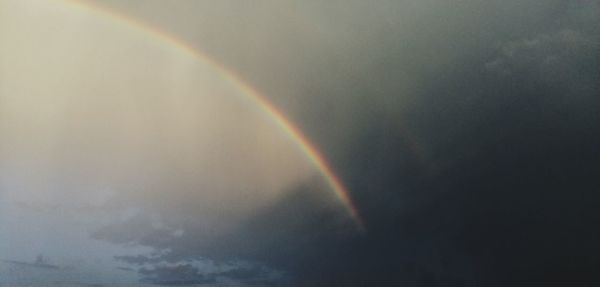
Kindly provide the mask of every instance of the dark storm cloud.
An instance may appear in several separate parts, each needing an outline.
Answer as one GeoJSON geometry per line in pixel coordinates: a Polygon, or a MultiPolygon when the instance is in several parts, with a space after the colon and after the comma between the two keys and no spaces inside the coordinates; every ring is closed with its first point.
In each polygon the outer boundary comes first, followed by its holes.
{"type": "MultiPolygon", "coordinates": [[[[93,232],[92,237],[95,239],[109,241],[118,244],[137,244],[155,246],[162,246],[176,236],[177,230],[164,226],[158,225],[153,223],[148,214],[138,214],[138,215],[116,224],[107,225],[93,232]]],[[[122,260],[133,259],[128,257],[118,258],[122,260]]]]}
{"type": "MultiPolygon", "coordinates": [[[[437,71],[428,72],[424,79],[429,87],[423,89],[404,118],[427,149],[439,170],[432,175],[416,171],[399,151],[404,141],[396,140],[395,149],[386,147],[390,141],[403,137],[383,120],[375,130],[365,133],[363,162],[379,167],[390,176],[377,178],[382,186],[373,186],[374,181],[364,178],[355,180],[365,189],[355,189],[357,193],[377,191],[380,201],[372,194],[361,201],[366,207],[373,206],[367,213],[372,230],[367,239],[351,248],[365,252],[355,256],[356,269],[377,265],[366,277],[377,274],[381,284],[392,282],[412,284],[416,286],[543,286],[566,283],[570,280],[590,284],[598,280],[593,271],[597,266],[598,249],[588,243],[596,241],[599,235],[591,230],[599,218],[593,215],[598,198],[594,191],[597,187],[596,172],[598,136],[598,37],[588,33],[593,27],[580,28],[567,25],[549,30],[545,29],[530,36],[499,40],[500,51],[491,45],[480,50],[470,50],[471,55],[460,55],[461,61],[437,71]],[[380,159],[370,157],[384,150],[380,159]],[[412,264],[418,267],[401,269],[412,264]]],[[[366,285],[357,280],[348,279],[348,284],[366,285]]],[[[338,275],[344,276],[343,268],[339,268],[338,275]]],[[[352,262],[348,259],[330,263],[352,262]]]]}
{"type": "MultiPolygon", "coordinates": [[[[530,286],[597,285],[600,256],[598,226],[598,170],[600,138],[600,73],[598,1],[425,1],[423,5],[412,1],[380,2],[365,6],[352,2],[342,7],[335,4],[307,5],[292,23],[276,26],[283,31],[311,21],[325,27],[327,37],[310,38],[319,28],[286,36],[247,28],[246,41],[228,50],[218,44],[232,41],[227,34],[212,37],[213,52],[285,107],[329,157],[349,189],[367,223],[367,234],[353,234],[346,224],[340,223],[334,206],[322,206],[320,186],[309,183],[301,185],[227,234],[207,245],[197,243],[198,227],[191,224],[174,227],[185,230],[182,236],[163,237],[148,230],[127,240],[170,252],[163,257],[178,260],[206,256],[217,259],[245,258],[290,272],[290,286],[530,286]],[[292,37],[291,43],[306,43],[299,48],[290,45],[269,56],[269,49],[247,49],[253,34],[268,44],[292,37]],[[260,59],[275,59],[282,64],[264,65],[260,59]],[[269,81],[285,76],[289,77],[279,86],[269,81]]],[[[116,228],[103,238],[120,243],[120,229],[116,228]]],[[[239,279],[253,272],[245,270],[228,274],[239,279]]]]}
{"type": "Polygon", "coordinates": [[[134,255],[129,255],[131,256],[115,256],[116,260],[127,264],[134,265],[142,265],[150,263],[150,264],[154,263],[158,263],[164,260],[163,259],[163,258],[159,256],[134,255]]]}
{"type": "MultiPolygon", "coordinates": [[[[86,283],[72,282],[74,283],[66,283],[66,284],[70,284],[75,286],[88,287],[102,287],[106,286],[104,284],[86,283]]],[[[62,283],[65,284],[64,282],[62,283]]]]}
{"type": "MultiPolygon", "coordinates": [[[[429,24],[414,33],[440,29],[437,40],[415,35],[409,46],[426,50],[411,52],[412,60],[390,58],[398,47],[389,43],[382,64],[365,68],[380,71],[350,84],[355,89],[380,100],[401,95],[395,88],[394,79],[403,82],[405,64],[422,65],[413,69],[418,84],[409,90],[408,100],[382,107],[369,105],[349,119],[355,127],[347,161],[340,167],[368,223],[369,232],[364,238],[334,237],[319,238],[316,244],[302,244],[288,262],[293,262],[289,268],[298,274],[297,283],[302,286],[370,286],[374,285],[443,286],[548,286],[578,283],[595,285],[599,280],[596,274],[600,252],[593,244],[599,237],[594,228],[600,220],[595,212],[598,201],[597,171],[600,122],[598,42],[598,23],[589,13],[586,23],[572,17],[597,6],[596,2],[580,2],[572,4],[529,1],[522,4],[538,6],[536,21],[524,20],[512,3],[498,4],[497,16],[456,29],[436,25],[436,20],[427,18],[422,21],[429,24]],[[426,156],[424,160],[415,156],[410,143],[415,141],[426,156]],[[499,25],[509,24],[510,29],[495,26],[494,21],[499,25]],[[428,49],[433,53],[431,58],[424,56],[428,49]]],[[[485,14],[486,4],[453,9],[467,22],[485,14]]],[[[324,234],[327,227],[310,226],[297,233],[324,234]]],[[[338,148],[333,140],[324,145],[338,148]]],[[[440,11],[442,19],[452,18],[440,11]]],[[[277,262],[286,262],[285,258],[276,258],[277,262]]]]}
{"type": "MultiPolygon", "coordinates": [[[[150,256],[139,255],[137,256],[118,256],[114,259],[131,266],[139,267],[138,272],[140,276],[140,281],[157,285],[173,286],[188,285],[198,285],[213,283],[220,281],[224,278],[229,281],[251,285],[270,286],[274,285],[281,286],[286,280],[284,274],[264,266],[247,262],[223,262],[210,267],[205,264],[212,263],[211,261],[185,260],[180,261],[172,257],[154,255],[150,256]]],[[[135,271],[135,269],[127,267],[121,267],[120,269],[126,271],[135,271]]]]}
{"type": "Polygon", "coordinates": [[[287,279],[283,274],[274,272],[266,268],[258,266],[248,267],[235,268],[225,271],[214,274],[219,277],[223,277],[241,282],[249,286],[283,286],[288,285],[287,279]]]}
{"type": "Polygon", "coordinates": [[[215,278],[206,276],[202,274],[200,274],[198,268],[188,264],[180,264],[182,265],[168,266],[161,266],[148,269],[143,268],[139,272],[142,277],[141,281],[147,283],[164,286],[180,286],[201,285],[215,282],[215,278]]]}
{"type": "Polygon", "coordinates": [[[221,282],[225,279],[225,282],[234,283],[242,286],[282,286],[283,279],[280,274],[273,274],[271,270],[258,267],[244,267],[238,266],[225,271],[209,272],[203,271],[190,264],[179,263],[169,266],[157,266],[150,268],[144,268],[140,269],[141,282],[164,286],[174,286],[203,285],[221,282]]]}

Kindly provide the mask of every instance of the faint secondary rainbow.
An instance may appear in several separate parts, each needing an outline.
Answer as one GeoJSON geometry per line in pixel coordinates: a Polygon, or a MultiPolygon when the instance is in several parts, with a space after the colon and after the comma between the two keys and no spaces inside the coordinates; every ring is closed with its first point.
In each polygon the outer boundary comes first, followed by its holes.
{"type": "Polygon", "coordinates": [[[106,18],[121,24],[125,27],[136,31],[150,38],[169,45],[179,51],[188,55],[197,60],[209,65],[225,79],[255,103],[256,107],[269,116],[269,118],[287,134],[312,163],[320,172],[333,192],[355,224],[358,231],[362,232],[366,231],[365,225],[346,188],[341,180],[337,176],[324,157],[302,132],[292,123],[272,104],[259,94],[259,92],[241,79],[233,72],[183,41],[155,27],[150,26],[105,7],[86,2],[86,4],[77,0],[61,0],[61,2],[66,4],[70,7],[79,8],[84,10],[99,17],[106,18]]]}

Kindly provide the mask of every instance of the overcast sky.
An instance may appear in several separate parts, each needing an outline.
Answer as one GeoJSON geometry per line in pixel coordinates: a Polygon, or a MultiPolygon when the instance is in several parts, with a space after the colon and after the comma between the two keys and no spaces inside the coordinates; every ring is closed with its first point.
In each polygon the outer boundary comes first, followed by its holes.
{"type": "Polygon", "coordinates": [[[79,255],[62,256],[69,248],[59,245],[64,230],[75,230],[63,238],[81,243],[74,251],[111,261],[109,268],[128,271],[138,284],[209,286],[594,286],[600,283],[599,183],[600,173],[600,1],[589,0],[341,1],[107,1],[90,2],[176,37],[226,67],[255,88],[292,120],[325,156],[346,186],[367,227],[364,233],[357,232],[313,166],[283,132],[253,108],[209,66],[93,14],[65,8],[33,9],[7,1],[0,8],[0,39],[7,39],[0,49],[0,159],[1,238],[11,239],[0,245],[1,255],[11,260],[31,260],[37,252],[52,255],[57,263],[71,264],[79,255]],[[50,243],[27,248],[20,238],[47,237],[50,243]],[[76,214],[81,228],[42,228],[37,225],[73,226],[65,214],[76,214]],[[16,233],[17,225],[31,226],[16,233]]]}

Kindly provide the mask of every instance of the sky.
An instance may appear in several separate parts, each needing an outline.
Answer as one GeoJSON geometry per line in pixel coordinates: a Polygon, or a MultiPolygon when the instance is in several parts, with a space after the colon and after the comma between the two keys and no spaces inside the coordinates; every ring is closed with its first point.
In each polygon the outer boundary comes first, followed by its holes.
{"type": "Polygon", "coordinates": [[[600,2],[591,0],[419,1],[212,1],[86,1],[178,38],[250,84],[306,135],[346,186],[366,229],[358,232],[341,205],[310,161],[280,129],[214,68],[136,30],[58,1],[6,2],[0,4],[0,159],[0,260],[6,260],[0,268],[0,286],[38,286],[6,275],[24,272],[51,286],[267,286],[597,286],[600,282],[599,182],[600,174],[600,2]],[[31,263],[37,254],[45,254],[60,271],[41,271],[16,262],[31,263]]]}

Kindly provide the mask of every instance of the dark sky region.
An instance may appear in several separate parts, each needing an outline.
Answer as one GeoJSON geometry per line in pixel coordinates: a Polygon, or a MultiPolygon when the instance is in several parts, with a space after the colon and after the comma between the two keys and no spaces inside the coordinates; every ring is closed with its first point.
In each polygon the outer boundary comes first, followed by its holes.
{"type": "MultiPolygon", "coordinates": [[[[311,185],[297,187],[297,191],[249,221],[219,253],[235,256],[242,254],[288,271],[292,279],[282,285],[297,286],[595,286],[600,284],[599,182],[600,138],[600,5],[598,1],[508,1],[311,1],[280,4],[267,1],[244,7],[228,2],[220,13],[232,13],[222,26],[229,34],[201,27],[205,12],[192,10],[184,12],[186,20],[176,20],[183,7],[161,12],[146,4],[113,4],[127,13],[170,31],[211,55],[240,74],[290,114],[324,152],[347,185],[368,227],[368,233],[356,236],[336,229],[328,214],[311,213],[302,219],[295,218],[295,210],[311,210],[311,185]]],[[[191,243],[181,246],[183,254],[203,253],[191,243]]]]}
{"type": "Polygon", "coordinates": [[[93,232],[93,238],[112,243],[142,245],[158,250],[154,255],[120,256],[117,260],[137,270],[143,282],[164,286],[211,286],[219,275],[250,286],[600,286],[600,92],[600,1],[523,0],[487,1],[468,0],[460,1],[265,1],[246,3],[231,1],[208,2],[110,1],[98,3],[173,34],[236,72],[289,115],[324,154],[347,187],[368,229],[364,234],[355,233],[351,225],[340,221],[338,208],[323,201],[324,188],[318,180],[301,182],[273,203],[252,215],[226,236],[199,245],[202,226],[187,222],[174,224],[185,232],[176,236],[141,219],[105,226],[93,232]],[[202,258],[225,262],[236,260],[261,263],[227,271],[209,272],[184,264],[148,268],[158,261],[185,262],[202,258]]]}

